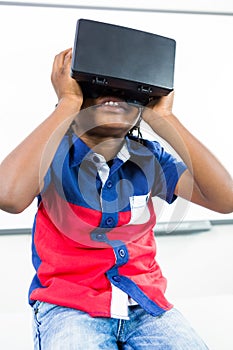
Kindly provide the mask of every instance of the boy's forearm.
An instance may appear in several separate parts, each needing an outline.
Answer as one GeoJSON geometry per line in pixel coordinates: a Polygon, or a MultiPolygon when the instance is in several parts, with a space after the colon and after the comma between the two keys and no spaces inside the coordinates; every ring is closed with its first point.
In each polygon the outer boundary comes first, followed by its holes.
{"type": "Polygon", "coordinates": [[[233,211],[233,182],[229,173],[214,155],[195,137],[190,133],[172,113],[167,114],[166,117],[161,117],[157,116],[153,118],[153,111],[151,117],[147,119],[148,123],[155,132],[169,143],[179,155],[185,163],[193,177],[195,183],[203,197],[210,203],[215,201],[221,203],[227,200],[233,211]]]}
{"type": "Polygon", "coordinates": [[[39,126],[18,146],[4,159],[0,166],[0,209],[10,212],[20,212],[26,208],[40,191],[43,184],[44,177],[50,165],[54,155],[62,138],[76,115],[80,109],[82,102],[77,99],[64,98],[59,103],[55,111],[39,126]]]}

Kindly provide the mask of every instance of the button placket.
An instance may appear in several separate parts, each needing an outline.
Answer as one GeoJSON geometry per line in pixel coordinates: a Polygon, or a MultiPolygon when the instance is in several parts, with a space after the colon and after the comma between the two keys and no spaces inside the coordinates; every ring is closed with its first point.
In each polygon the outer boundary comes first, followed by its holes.
{"type": "Polygon", "coordinates": [[[114,224],[114,219],[111,217],[107,217],[105,220],[105,224],[108,226],[112,227],[114,224]]]}
{"type": "Polygon", "coordinates": [[[106,234],[104,232],[100,233],[102,232],[97,232],[93,231],[91,234],[91,238],[95,241],[100,242],[106,242],[106,244],[108,240],[106,234]]]}
{"type": "Polygon", "coordinates": [[[112,278],[115,282],[119,283],[121,281],[121,277],[117,275],[115,276],[112,277],[112,278]]]}
{"type": "Polygon", "coordinates": [[[121,248],[121,249],[118,250],[119,256],[122,258],[124,258],[126,254],[125,250],[121,248]]]}
{"type": "Polygon", "coordinates": [[[111,180],[108,180],[106,183],[107,188],[110,189],[113,187],[113,184],[111,180]]]}
{"type": "Polygon", "coordinates": [[[121,266],[127,263],[128,261],[129,256],[128,255],[128,251],[126,245],[125,246],[123,242],[121,242],[122,243],[121,245],[116,245],[116,242],[120,243],[120,242],[121,241],[115,241],[115,243],[114,245],[114,241],[113,240],[111,245],[114,247],[114,249],[116,260],[116,266],[121,266]],[[115,247],[113,246],[115,245],[115,247]]]}
{"type": "Polygon", "coordinates": [[[102,216],[102,226],[112,228],[116,226],[118,221],[118,202],[117,195],[115,187],[115,180],[113,176],[113,178],[109,177],[106,181],[104,186],[102,187],[101,196],[102,216]]]}
{"type": "Polygon", "coordinates": [[[96,233],[96,238],[98,241],[102,241],[105,240],[105,235],[100,233],[98,233],[97,235],[96,233]]]}

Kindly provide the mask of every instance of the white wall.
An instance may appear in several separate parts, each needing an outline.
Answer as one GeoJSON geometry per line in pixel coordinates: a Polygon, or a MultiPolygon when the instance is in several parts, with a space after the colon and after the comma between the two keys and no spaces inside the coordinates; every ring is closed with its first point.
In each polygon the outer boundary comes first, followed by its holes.
{"type": "MultiPolygon", "coordinates": [[[[173,13],[152,10],[142,10],[142,2],[137,1],[138,11],[92,9],[83,7],[68,9],[64,8],[17,6],[0,6],[0,31],[1,35],[0,78],[0,107],[1,115],[0,142],[0,160],[15,146],[37,125],[51,112],[56,102],[56,98],[50,82],[50,75],[53,59],[56,53],[73,45],[76,22],[78,18],[87,18],[126,26],[174,38],[177,44],[175,79],[175,89],[176,93],[174,111],[184,124],[211,149],[229,170],[233,174],[232,149],[233,144],[231,121],[232,117],[233,45],[232,39],[233,25],[233,15],[194,14],[180,13],[175,9],[182,10],[176,1],[177,7],[170,3],[170,7],[173,13]]],[[[185,219],[194,219],[233,218],[233,214],[221,215],[180,201],[173,206],[161,208],[159,219],[163,221],[178,218],[185,215],[185,219]]],[[[35,207],[35,203],[22,214],[14,216],[0,212],[0,228],[30,227],[35,207]]],[[[210,2],[205,0],[206,8],[203,10],[203,3],[191,1],[191,10],[211,12],[210,2]]],[[[232,14],[232,8],[227,1],[223,1],[220,8],[215,1],[211,11],[215,9],[232,14]]],[[[83,1],[71,1],[65,4],[79,3],[84,5],[83,1]]],[[[106,1],[99,1],[100,6],[106,5],[106,1]]],[[[183,10],[187,11],[187,5],[183,2],[183,10]]],[[[93,5],[94,1],[88,1],[89,5],[93,5]]],[[[116,1],[111,4],[116,6],[116,1]]],[[[126,0],[125,6],[129,4],[126,0]]],[[[53,3],[63,3],[58,1],[53,3]]]]}

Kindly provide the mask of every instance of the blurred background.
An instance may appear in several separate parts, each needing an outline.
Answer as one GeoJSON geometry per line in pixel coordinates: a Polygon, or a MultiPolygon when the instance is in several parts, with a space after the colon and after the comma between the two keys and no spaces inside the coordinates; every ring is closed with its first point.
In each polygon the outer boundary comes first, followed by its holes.
{"type": "MultiPolygon", "coordinates": [[[[184,125],[206,145],[222,162],[232,175],[233,173],[232,103],[233,63],[233,0],[191,0],[150,0],[146,1],[114,0],[41,1],[0,1],[0,97],[1,124],[0,133],[0,161],[31,131],[51,113],[57,101],[50,80],[51,70],[54,56],[61,51],[73,46],[77,19],[84,18],[115,24],[137,29],[176,39],[175,88],[174,112],[184,125]]],[[[199,332],[212,350],[233,350],[233,276],[232,272],[233,262],[232,250],[233,246],[233,214],[219,214],[180,200],[169,206],[155,199],[158,224],[157,228],[158,260],[168,281],[168,297],[185,315],[199,332]],[[179,223],[176,231],[170,230],[170,224],[175,221],[179,223]]],[[[1,258],[0,271],[1,284],[0,313],[0,348],[7,350],[32,350],[31,327],[31,311],[27,303],[27,290],[33,274],[30,257],[30,232],[36,208],[36,202],[21,214],[13,215],[0,211],[0,254],[1,258]]]]}

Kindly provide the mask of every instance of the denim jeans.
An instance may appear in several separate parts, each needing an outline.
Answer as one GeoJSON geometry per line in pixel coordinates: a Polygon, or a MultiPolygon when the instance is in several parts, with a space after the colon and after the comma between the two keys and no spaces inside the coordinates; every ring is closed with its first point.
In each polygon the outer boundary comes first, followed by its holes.
{"type": "Polygon", "coordinates": [[[87,313],[77,310],[37,301],[34,305],[34,321],[33,325],[34,331],[34,350],[95,350],[100,349],[113,350],[117,349],[132,350],[150,350],[154,349],[165,350],[203,350],[208,348],[191,327],[178,310],[174,308],[158,317],[154,317],[145,312],[140,306],[129,306],[129,320],[122,320],[107,318],[92,318],[87,313]]]}

